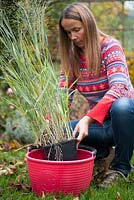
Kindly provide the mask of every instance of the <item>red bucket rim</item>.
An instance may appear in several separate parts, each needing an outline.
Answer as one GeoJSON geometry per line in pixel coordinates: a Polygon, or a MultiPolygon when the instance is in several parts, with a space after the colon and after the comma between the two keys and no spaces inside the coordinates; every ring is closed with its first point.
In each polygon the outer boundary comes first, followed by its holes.
{"type": "Polygon", "coordinates": [[[76,164],[77,164],[85,162],[94,160],[96,156],[93,154],[94,153],[88,150],[80,149],[76,150],[78,151],[82,151],[86,153],[88,153],[92,156],[91,157],[83,159],[78,160],[66,161],[57,161],[47,160],[43,160],[35,158],[33,158],[29,156],[32,152],[39,151],[39,149],[35,149],[37,150],[32,150],[31,152],[27,152],[26,154],[26,158],[31,161],[34,161],[42,163],[49,163],[50,165],[50,163],[54,165],[54,164],[58,164],[62,165],[67,164],[73,164],[71,163],[76,164]]]}

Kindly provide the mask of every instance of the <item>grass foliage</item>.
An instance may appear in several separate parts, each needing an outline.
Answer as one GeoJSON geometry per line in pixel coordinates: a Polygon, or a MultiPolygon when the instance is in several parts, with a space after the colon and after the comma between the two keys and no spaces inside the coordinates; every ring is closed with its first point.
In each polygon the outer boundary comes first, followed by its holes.
{"type": "MultiPolygon", "coordinates": [[[[78,200],[77,198],[70,195],[66,196],[62,195],[61,193],[58,197],[53,194],[47,194],[46,193],[44,197],[37,197],[30,189],[30,188],[25,189],[27,188],[24,186],[30,185],[28,177],[27,168],[24,159],[26,152],[25,150],[16,152],[11,151],[9,152],[0,152],[0,157],[1,163],[5,163],[5,168],[9,167],[14,164],[18,163],[17,169],[16,170],[14,174],[8,175],[4,175],[0,176],[0,199],[5,200],[9,199],[10,200],[16,200],[14,199],[21,200],[38,200],[42,199],[47,200],[78,200]],[[23,165],[19,165],[21,161],[25,163],[23,165]]],[[[134,172],[131,172],[129,176],[128,182],[124,181],[125,180],[120,180],[116,183],[113,184],[112,187],[105,189],[98,189],[94,180],[92,180],[89,189],[81,193],[79,200],[129,200],[133,200],[134,198],[133,186],[134,180],[134,172]]]]}
{"type": "Polygon", "coordinates": [[[41,142],[46,146],[46,137],[48,143],[55,143],[59,141],[63,141],[71,137],[71,135],[67,122],[69,120],[68,103],[68,93],[64,91],[59,91],[58,86],[57,73],[50,56],[47,37],[47,32],[45,20],[45,16],[48,5],[42,6],[35,6],[37,7],[31,5],[30,10],[31,11],[27,10],[20,6],[19,10],[19,14],[18,27],[19,36],[20,37],[16,38],[9,24],[7,19],[3,18],[3,23],[0,29],[2,35],[1,40],[9,53],[9,58],[2,56],[0,68],[3,72],[5,81],[9,84],[16,96],[15,101],[12,101],[12,103],[28,120],[33,133],[38,138],[43,135],[41,142]],[[51,119],[51,123],[44,119],[47,114],[49,114],[51,119]],[[67,134],[63,134],[63,127],[65,128],[67,134]]]}

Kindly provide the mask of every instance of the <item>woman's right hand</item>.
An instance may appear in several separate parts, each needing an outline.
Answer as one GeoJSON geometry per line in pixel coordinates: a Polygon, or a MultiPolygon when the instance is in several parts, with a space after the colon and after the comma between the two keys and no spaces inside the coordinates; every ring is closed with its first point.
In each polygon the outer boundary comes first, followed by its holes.
{"type": "Polygon", "coordinates": [[[88,136],[88,129],[89,125],[93,122],[93,119],[88,116],[84,116],[78,123],[75,128],[72,134],[73,134],[74,138],[78,132],[77,143],[77,147],[81,141],[86,137],[88,136]]]}

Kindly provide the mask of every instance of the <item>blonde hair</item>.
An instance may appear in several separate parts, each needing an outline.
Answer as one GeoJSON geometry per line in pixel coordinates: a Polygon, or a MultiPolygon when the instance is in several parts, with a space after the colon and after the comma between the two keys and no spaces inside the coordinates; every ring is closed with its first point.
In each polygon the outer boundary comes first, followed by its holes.
{"type": "Polygon", "coordinates": [[[71,40],[69,38],[66,32],[61,25],[62,19],[72,19],[77,20],[82,22],[84,28],[85,36],[85,54],[87,65],[88,70],[93,70],[98,73],[100,68],[101,60],[101,49],[99,35],[100,32],[97,26],[96,21],[92,13],[86,5],[82,3],[73,3],[66,7],[63,11],[60,18],[59,23],[59,44],[61,60],[61,65],[65,73],[69,74],[72,72],[77,77],[79,76],[80,62],[79,63],[80,57],[79,59],[80,49],[76,46],[75,46],[71,40]]]}

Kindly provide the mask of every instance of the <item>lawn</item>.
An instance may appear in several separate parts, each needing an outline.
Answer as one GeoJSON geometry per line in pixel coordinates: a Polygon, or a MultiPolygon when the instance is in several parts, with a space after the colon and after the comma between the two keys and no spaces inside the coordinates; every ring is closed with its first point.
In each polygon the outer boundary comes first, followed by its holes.
{"type": "Polygon", "coordinates": [[[121,180],[110,188],[108,189],[98,189],[94,180],[92,180],[91,184],[88,190],[82,193],[79,198],[77,197],[69,196],[65,196],[61,195],[57,197],[54,195],[44,195],[41,197],[37,197],[32,191],[30,187],[30,182],[29,184],[27,169],[25,156],[26,152],[26,148],[16,151],[17,144],[13,141],[9,143],[3,142],[1,139],[0,144],[1,142],[0,149],[0,158],[1,162],[0,167],[0,200],[34,200],[38,199],[53,200],[91,200],[125,200],[134,200],[133,184],[134,182],[134,172],[131,172],[129,177],[128,182],[122,181],[121,180]]]}
{"type": "MultiPolygon", "coordinates": [[[[64,197],[61,193],[60,197],[56,197],[53,195],[47,195],[40,197],[35,196],[31,189],[28,177],[26,162],[25,156],[27,151],[27,147],[21,148],[22,146],[15,140],[16,138],[7,138],[6,134],[7,129],[8,128],[4,129],[7,117],[9,119],[14,113],[7,104],[1,104],[1,109],[2,107],[3,112],[1,112],[1,124],[4,124],[0,128],[0,200],[35,200],[39,199],[52,200],[106,200],[134,200],[134,194],[133,190],[134,184],[134,172],[132,171],[129,177],[128,182],[120,181],[116,184],[114,184],[111,188],[107,189],[98,189],[95,180],[92,180],[89,189],[81,194],[79,198],[74,197],[70,196],[66,196],[64,197]],[[8,115],[4,115],[5,112],[8,115]]],[[[75,95],[73,105],[72,107],[71,118],[81,118],[87,108],[85,107],[86,103],[84,99],[78,94],[75,95]],[[79,100],[76,105],[75,99],[79,100]],[[84,112],[79,112],[80,108],[84,112]]],[[[21,123],[21,118],[15,115],[15,119],[13,119],[17,122],[12,124],[13,128],[8,130],[16,131],[18,126],[17,123],[24,128],[21,123]]],[[[18,129],[20,135],[23,129],[18,129]]],[[[8,137],[11,133],[8,132],[8,137]]],[[[15,135],[14,132],[12,134],[15,135]]],[[[26,138],[26,133],[25,136],[26,138]]],[[[134,156],[133,159],[134,160],[134,156]]]]}

